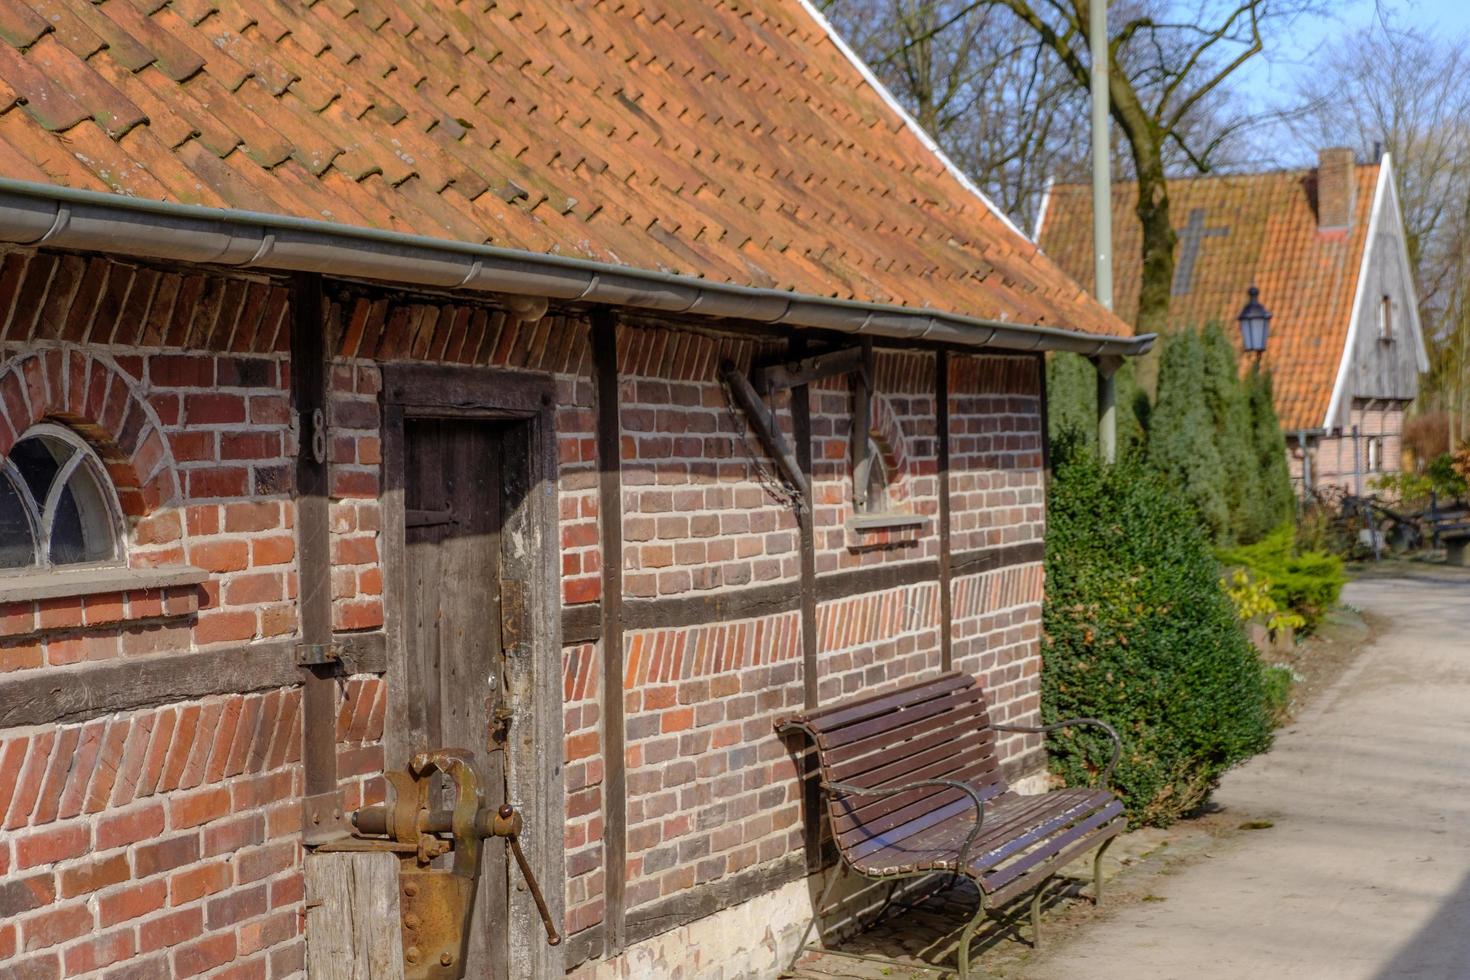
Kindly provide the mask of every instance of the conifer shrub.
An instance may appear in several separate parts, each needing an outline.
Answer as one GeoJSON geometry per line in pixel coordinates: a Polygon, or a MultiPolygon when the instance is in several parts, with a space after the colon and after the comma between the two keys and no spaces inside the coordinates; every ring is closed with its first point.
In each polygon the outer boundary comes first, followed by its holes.
{"type": "MultiPolygon", "coordinates": [[[[1091,361],[1077,354],[1058,352],[1047,356],[1046,381],[1049,437],[1053,440],[1068,432],[1095,452],[1098,422],[1097,403],[1097,372],[1091,361]]],[[[1115,375],[1116,423],[1119,451],[1133,451],[1144,446],[1151,407],[1148,396],[1137,383],[1133,361],[1124,362],[1115,375]]]]}
{"type": "Polygon", "coordinates": [[[1230,508],[1226,493],[1227,475],[1217,440],[1210,400],[1205,397],[1208,371],[1205,345],[1198,332],[1183,329],[1165,338],[1160,361],[1157,398],[1150,424],[1147,453],[1149,464],[1166,477],[1193,507],[1211,542],[1218,544],[1233,542],[1230,508]]]}
{"type": "Polygon", "coordinates": [[[1251,545],[1219,551],[1218,558],[1223,565],[1246,568],[1254,579],[1267,583],[1270,598],[1281,608],[1289,609],[1304,618],[1303,633],[1311,633],[1338,599],[1345,580],[1341,559],[1336,555],[1320,551],[1296,551],[1296,530],[1291,524],[1283,524],[1262,540],[1251,545]]]}
{"type": "Polygon", "coordinates": [[[1249,536],[1263,475],[1254,451],[1250,400],[1240,377],[1234,349],[1217,323],[1210,323],[1201,334],[1203,361],[1203,396],[1209,410],[1216,448],[1220,456],[1221,491],[1225,501],[1228,519],[1216,540],[1217,544],[1227,545],[1255,539],[1249,536]]]}
{"type": "MultiPolygon", "coordinates": [[[[1054,447],[1046,562],[1047,590],[1043,621],[1043,714],[1048,723],[1079,715],[1099,718],[1116,726],[1125,747],[1113,783],[1127,806],[1131,825],[1166,825],[1197,807],[1227,768],[1268,747],[1272,729],[1262,666],[1221,587],[1219,566],[1189,504],[1180,491],[1132,456],[1110,467],[1065,438],[1054,447]]],[[[1049,742],[1052,769],[1070,785],[1087,785],[1108,761],[1109,741],[1085,728],[1060,732],[1049,742]]]]}
{"type": "Polygon", "coordinates": [[[1251,440],[1255,462],[1255,488],[1238,536],[1240,542],[1248,544],[1261,540],[1283,524],[1291,522],[1295,514],[1296,500],[1287,461],[1286,443],[1274,405],[1272,378],[1269,372],[1251,370],[1244,379],[1251,426],[1251,440]]]}

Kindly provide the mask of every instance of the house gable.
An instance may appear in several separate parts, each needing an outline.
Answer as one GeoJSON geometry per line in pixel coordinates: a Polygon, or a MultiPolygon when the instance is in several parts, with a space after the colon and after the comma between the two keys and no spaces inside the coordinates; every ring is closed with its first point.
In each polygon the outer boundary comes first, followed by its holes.
{"type": "MultiPolygon", "coordinates": [[[[1234,321],[1253,283],[1261,289],[1261,301],[1273,314],[1271,337],[1263,363],[1274,372],[1277,411],[1288,430],[1314,430],[1323,427],[1335,389],[1345,383],[1344,358],[1359,302],[1371,225],[1397,224],[1388,237],[1403,235],[1396,215],[1373,219],[1380,209],[1380,165],[1369,164],[1352,167],[1351,221],[1346,229],[1319,227],[1317,169],[1181,178],[1169,181],[1172,220],[1179,238],[1169,317],[1170,330],[1219,323],[1238,344],[1234,321]]],[[[1060,183],[1051,189],[1037,239],[1045,252],[1086,287],[1093,281],[1090,186],[1060,183]]],[[[1136,186],[1128,181],[1113,185],[1115,310],[1127,321],[1136,318],[1142,234],[1135,211],[1136,186]]],[[[1403,304],[1413,310],[1412,295],[1403,304]]]]}
{"type": "Polygon", "coordinates": [[[1354,404],[1372,401],[1410,402],[1418,393],[1418,375],[1428,367],[1402,216],[1393,179],[1391,158],[1385,154],[1374,191],[1368,231],[1359,272],[1351,322],[1331,400],[1320,426],[1329,430],[1350,428],[1354,404]]]}

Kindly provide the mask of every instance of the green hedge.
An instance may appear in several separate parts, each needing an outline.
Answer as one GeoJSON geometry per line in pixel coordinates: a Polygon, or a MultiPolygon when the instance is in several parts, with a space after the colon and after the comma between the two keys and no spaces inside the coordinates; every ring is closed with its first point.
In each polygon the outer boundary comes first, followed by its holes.
{"type": "MultiPolygon", "coordinates": [[[[1226,769],[1269,746],[1271,726],[1262,667],[1220,585],[1218,565],[1188,501],[1164,479],[1132,458],[1106,467],[1069,438],[1054,446],[1054,478],[1050,487],[1043,641],[1043,714],[1048,723],[1072,716],[1093,716],[1113,723],[1124,740],[1124,752],[1113,783],[1127,805],[1131,824],[1165,825],[1196,808],[1226,769]]],[[[1107,740],[1079,730],[1053,737],[1049,745],[1053,769],[1070,785],[1086,785],[1107,761],[1107,740]]]]}
{"type": "Polygon", "coordinates": [[[1295,533],[1291,524],[1281,526],[1256,544],[1220,551],[1217,556],[1223,565],[1248,568],[1255,578],[1267,581],[1271,597],[1280,608],[1293,610],[1307,620],[1302,632],[1313,631],[1338,599],[1345,580],[1341,558],[1316,550],[1293,555],[1295,533]]]}

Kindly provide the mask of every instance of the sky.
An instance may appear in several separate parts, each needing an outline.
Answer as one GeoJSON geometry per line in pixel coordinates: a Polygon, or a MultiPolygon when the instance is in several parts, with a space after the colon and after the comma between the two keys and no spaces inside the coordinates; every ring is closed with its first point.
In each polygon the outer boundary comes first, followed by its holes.
{"type": "Polygon", "coordinates": [[[1324,0],[1322,15],[1303,15],[1291,24],[1289,38],[1268,38],[1269,46],[1265,54],[1247,65],[1240,76],[1242,90],[1260,107],[1272,105],[1281,92],[1290,91],[1317,51],[1337,38],[1372,25],[1384,18],[1397,28],[1410,28],[1445,37],[1462,36],[1470,40],[1470,0],[1324,0]]]}

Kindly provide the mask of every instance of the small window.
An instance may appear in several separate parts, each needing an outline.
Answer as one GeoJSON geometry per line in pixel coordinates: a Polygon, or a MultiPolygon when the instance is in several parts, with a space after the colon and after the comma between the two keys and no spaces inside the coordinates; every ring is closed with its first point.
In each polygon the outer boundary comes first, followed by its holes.
{"type": "Polygon", "coordinates": [[[1371,436],[1366,440],[1367,458],[1367,470],[1371,473],[1382,472],[1384,468],[1383,449],[1383,438],[1379,436],[1371,436]]]}
{"type": "Polygon", "coordinates": [[[34,428],[15,444],[9,457],[0,462],[0,570],[47,569],[62,566],[111,563],[120,560],[118,505],[104,466],[87,443],[67,428],[45,423],[34,428]]]}
{"type": "Polygon", "coordinates": [[[1381,341],[1388,342],[1394,340],[1393,304],[1390,296],[1384,295],[1381,299],[1378,316],[1379,337],[1381,341]]]}
{"type": "Polygon", "coordinates": [[[884,514],[890,512],[892,506],[889,491],[890,477],[882,448],[878,440],[869,436],[866,453],[854,472],[854,485],[858,490],[858,512],[864,514],[884,514]]]}

